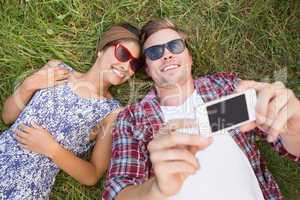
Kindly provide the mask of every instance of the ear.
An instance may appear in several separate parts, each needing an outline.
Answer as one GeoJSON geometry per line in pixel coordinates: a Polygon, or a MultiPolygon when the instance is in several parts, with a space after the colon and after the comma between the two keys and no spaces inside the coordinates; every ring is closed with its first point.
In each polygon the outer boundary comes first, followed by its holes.
{"type": "Polygon", "coordinates": [[[103,50],[99,51],[98,50],[97,57],[100,58],[101,58],[103,54],[103,50]]]}

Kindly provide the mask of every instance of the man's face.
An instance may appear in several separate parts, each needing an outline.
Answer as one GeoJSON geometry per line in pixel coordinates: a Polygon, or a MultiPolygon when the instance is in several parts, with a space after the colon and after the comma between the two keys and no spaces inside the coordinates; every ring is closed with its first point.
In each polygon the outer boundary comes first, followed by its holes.
{"type": "MultiPolygon", "coordinates": [[[[146,56],[146,70],[150,77],[151,76],[156,85],[160,87],[175,87],[179,85],[184,84],[187,80],[192,78],[191,72],[192,60],[191,56],[186,46],[183,51],[177,54],[171,52],[166,48],[164,48],[164,52],[161,58],[155,60],[151,60],[150,58],[146,56]]],[[[163,29],[157,32],[156,32],[149,37],[144,44],[144,50],[150,47],[157,45],[165,44],[173,40],[182,39],[179,33],[171,29],[163,29]]]]}

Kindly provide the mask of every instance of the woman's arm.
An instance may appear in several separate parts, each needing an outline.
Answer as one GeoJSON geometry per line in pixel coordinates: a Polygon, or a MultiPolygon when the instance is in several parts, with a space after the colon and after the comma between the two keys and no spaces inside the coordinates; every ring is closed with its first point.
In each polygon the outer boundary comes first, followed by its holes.
{"type": "Polygon", "coordinates": [[[82,184],[87,185],[95,185],[103,174],[104,174],[108,166],[109,161],[111,152],[111,133],[113,126],[115,120],[119,110],[117,110],[112,113],[103,120],[101,122],[97,129],[98,134],[97,135],[96,144],[94,148],[92,153],[91,162],[81,159],[75,155],[71,152],[65,149],[57,143],[47,131],[35,124],[30,127],[23,125],[19,128],[22,130],[15,130],[17,134],[16,138],[21,144],[24,148],[44,155],[48,157],[63,170],[75,179],[82,184]]]}
{"type": "Polygon", "coordinates": [[[58,60],[51,60],[40,70],[25,79],[21,84],[14,92],[11,96],[7,98],[4,104],[2,115],[2,118],[5,124],[10,124],[14,122],[27,104],[30,100],[35,92],[39,89],[49,87],[63,83],[65,79],[68,79],[69,71],[60,67],[54,67],[62,62],[58,60]]]}
{"type": "Polygon", "coordinates": [[[3,122],[6,124],[10,124],[13,123],[24,108],[33,95],[35,91],[35,89],[31,86],[28,83],[30,77],[28,77],[14,92],[12,95],[7,98],[4,104],[2,115],[3,122]]]}

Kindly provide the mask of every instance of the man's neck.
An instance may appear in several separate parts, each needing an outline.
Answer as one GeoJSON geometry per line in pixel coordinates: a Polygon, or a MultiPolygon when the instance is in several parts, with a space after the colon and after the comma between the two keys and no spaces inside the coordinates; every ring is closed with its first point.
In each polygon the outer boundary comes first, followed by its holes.
{"type": "Polygon", "coordinates": [[[195,89],[193,79],[189,79],[184,83],[175,87],[162,87],[156,86],[157,96],[159,100],[160,105],[163,106],[178,106],[184,103],[189,96],[191,96],[195,89]]]}

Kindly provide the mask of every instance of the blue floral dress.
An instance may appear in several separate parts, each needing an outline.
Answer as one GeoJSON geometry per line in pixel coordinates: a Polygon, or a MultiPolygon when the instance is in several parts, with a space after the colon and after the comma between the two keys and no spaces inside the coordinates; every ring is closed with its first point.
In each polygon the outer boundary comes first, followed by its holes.
{"type": "MultiPolygon", "coordinates": [[[[37,91],[12,126],[0,135],[0,200],[35,200],[48,199],[57,174],[60,169],[55,163],[45,156],[23,149],[15,139],[13,130],[21,123],[29,125],[32,120],[49,131],[58,142],[65,148],[79,156],[84,154],[93,146],[95,142],[91,142],[89,137],[92,130],[98,123],[110,113],[120,106],[117,100],[109,99],[89,99],[80,97],[74,93],[67,83],[58,86],[37,91]]],[[[73,70],[64,64],[61,64],[71,70],[73,70]]]]}

